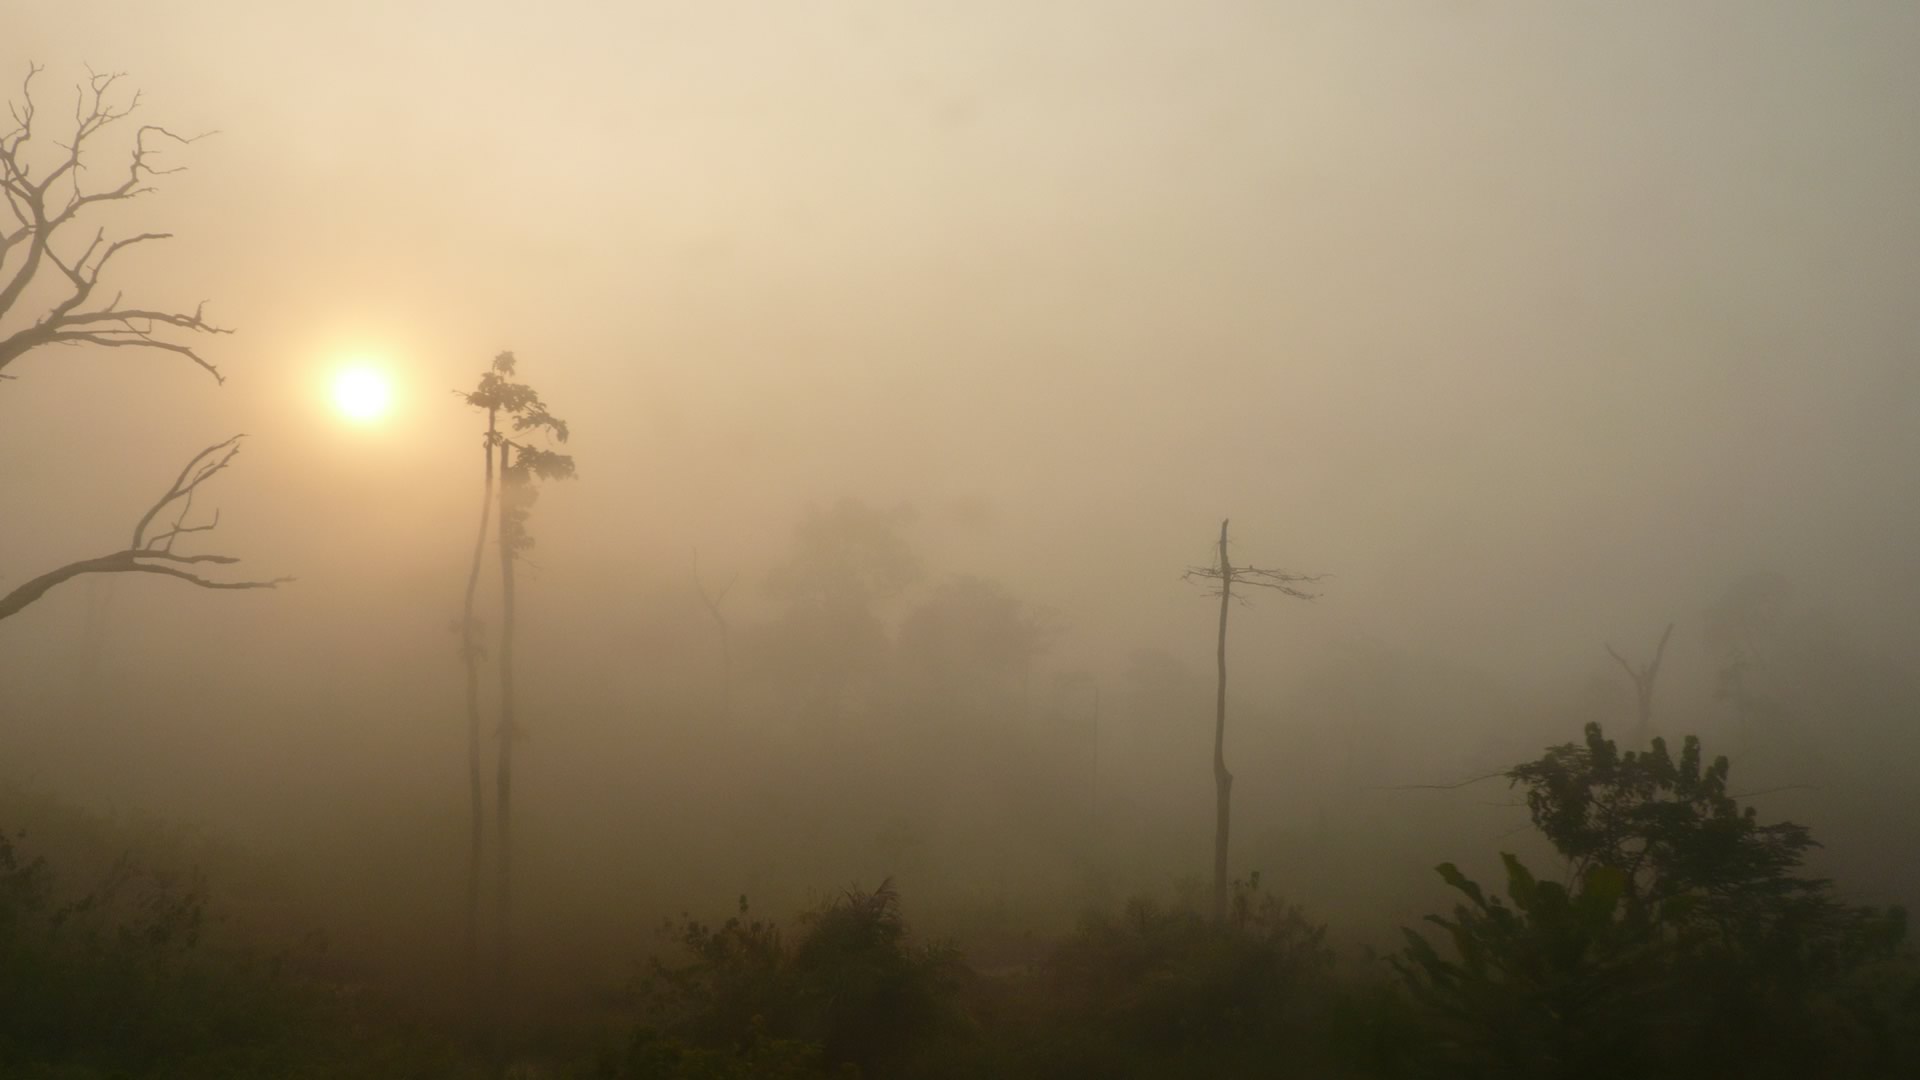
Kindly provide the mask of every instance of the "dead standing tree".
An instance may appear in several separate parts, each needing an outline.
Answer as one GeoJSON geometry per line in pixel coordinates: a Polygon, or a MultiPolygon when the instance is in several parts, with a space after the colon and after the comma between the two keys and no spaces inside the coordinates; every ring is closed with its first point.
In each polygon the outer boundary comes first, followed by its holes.
{"type": "Polygon", "coordinates": [[[1217,644],[1216,722],[1213,763],[1216,792],[1216,827],[1214,851],[1213,916],[1216,923],[1224,923],[1228,907],[1228,848],[1233,777],[1225,765],[1224,746],[1226,708],[1228,616],[1236,585],[1273,590],[1296,599],[1309,600],[1316,596],[1296,587],[1321,580],[1324,575],[1307,575],[1250,566],[1235,566],[1229,558],[1228,520],[1223,519],[1217,546],[1217,560],[1214,565],[1190,567],[1183,576],[1188,580],[1212,583],[1220,601],[1217,644]]]}
{"type": "MultiPolygon", "coordinates": [[[[154,192],[156,178],[183,170],[158,164],[161,147],[196,141],[154,124],[137,127],[122,164],[105,184],[92,188],[85,182],[97,160],[101,138],[140,105],[138,91],[122,99],[114,90],[121,76],[92,74],[77,88],[71,128],[64,140],[43,128],[32,85],[41,68],[32,66],[23,80],[20,99],[7,105],[14,128],[0,134],[0,197],[13,221],[0,227],[0,381],[16,378],[5,369],[27,355],[54,346],[155,350],[182,356],[221,381],[220,372],[196,350],[190,335],[231,333],[204,320],[204,302],[190,312],[125,304],[122,291],[103,301],[96,292],[110,263],[124,251],[172,236],[158,231],[111,238],[102,226],[86,237],[87,222],[106,207],[154,192]]],[[[19,585],[0,599],[0,620],[13,616],[63,582],[88,574],[129,572],[165,575],[206,589],[267,589],[290,578],[229,581],[203,576],[203,568],[238,563],[232,555],[176,553],[174,543],[187,534],[213,531],[219,519],[189,525],[188,517],[200,488],[234,459],[242,437],[237,435],[197,453],[136,525],[128,548],[57,568],[19,585]],[[171,513],[171,525],[155,525],[171,513]]]]}
{"type": "Polygon", "coordinates": [[[1652,659],[1645,664],[1636,667],[1610,645],[1606,645],[1606,651],[1623,669],[1634,686],[1637,718],[1634,739],[1635,745],[1645,745],[1651,733],[1654,688],[1667,645],[1675,624],[1669,623],[1660,638],[1652,659]]]}

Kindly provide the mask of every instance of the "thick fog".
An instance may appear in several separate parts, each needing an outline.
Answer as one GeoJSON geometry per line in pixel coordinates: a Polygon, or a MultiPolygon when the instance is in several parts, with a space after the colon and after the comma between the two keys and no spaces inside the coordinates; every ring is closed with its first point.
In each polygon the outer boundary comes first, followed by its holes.
{"type": "MultiPolygon", "coordinates": [[[[1187,579],[1230,516],[1235,561],[1324,577],[1310,602],[1257,592],[1231,611],[1226,757],[1236,776],[1232,862],[1362,942],[1386,939],[1445,895],[1431,867],[1534,843],[1504,781],[1429,790],[1523,762],[1596,720],[1624,739],[1634,728],[1633,687],[1606,647],[1643,664],[1670,622],[1652,729],[1732,756],[1735,788],[1816,829],[1826,870],[1863,901],[1917,901],[1920,519],[1911,473],[1920,451],[1920,9],[1897,3],[1391,3],[283,4],[69,0],[0,14],[0,80],[15,101],[31,61],[46,124],[63,122],[88,65],[143,93],[136,118],[211,137],[169,149],[154,192],[100,215],[109,231],[175,234],[125,253],[102,286],[236,330],[194,340],[225,384],[178,355],[142,349],[42,348],[0,381],[0,593],[58,565],[112,551],[195,450],[244,431],[244,450],[195,503],[221,520],[180,547],[241,556],[235,576],[296,578],[272,590],[216,592],[142,573],[77,577],[0,624],[0,784],[102,812],[189,828],[258,856],[345,942],[408,942],[401,958],[452,956],[467,853],[466,727],[458,621],[481,506],[484,417],[461,399],[502,349],[571,431],[577,479],[542,484],[517,592],[516,887],[528,960],[644,948],[662,913],[752,897],[776,910],[890,875],[927,926],[963,934],[1063,926],[1083,907],[1197,886],[1212,866],[1215,600],[1187,579]],[[392,408],[370,423],[341,416],[329,382],[352,363],[392,379],[392,408]],[[1763,661],[1771,711],[1757,721],[1727,684],[1736,656],[1763,661]],[[821,621],[803,598],[838,587],[853,609],[821,621]]],[[[98,180],[123,167],[126,129],[102,135],[98,180]]],[[[479,599],[489,635],[500,629],[492,549],[479,599]]]]}

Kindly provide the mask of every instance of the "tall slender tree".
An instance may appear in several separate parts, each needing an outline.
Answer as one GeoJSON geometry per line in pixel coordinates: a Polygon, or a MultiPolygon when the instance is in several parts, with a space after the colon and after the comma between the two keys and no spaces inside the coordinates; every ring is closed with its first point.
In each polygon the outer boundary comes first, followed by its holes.
{"type": "Polygon", "coordinates": [[[1214,565],[1190,567],[1184,575],[1188,580],[1210,582],[1220,599],[1216,656],[1217,663],[1216,718],[1213,764],[1216,793],[1216,826],[1214,850],[1213,917],[1216,923],[1224,923],[1228,907],[1228,850],[1233,776],[1227,768],[1224,753],[1226,709],[1228,617],[1236,586],[1270,589],[1297,599],[1312,599],[1316,596],[1297,587],[1323,579],[1323,575],[1310,575],[1232,564],[1229,554],[1229,520],[1222,520],[1214,565]]]}
{"type": "MultiPolygon", "coordinates": [[[[509,970],[511,954],[512,813],[512,769],[514,744],[521,734],[516,717],[514,646],[517,626],[515,564],[534,543],[526,526],[531,506],[537,497],[536,480],[568,479],[575,475],[573,457],[502,438],[499,449],[499,543],[502,584],[500,649],[499,653],[500,717],[496,774],[498,944],[497,967],[499,979],[504,986],[509,970]]],[[[548,415],[535,399],[537,410],[515,417],[516,431],[543,425],[560,441],[567,439],[566,423],[548,415]]]]}
{"type": "Polygon", "coordinates": [[[463,395],[471,406],[487,410],[487,427],[482,441],[484,480],[482,507],[463,604],[461,652],[465,674],[470,807],[470,839],[463,944],[471,978],[478,957],[478,928],[484,846],[484,801],[480,703],[479,698],[480,666],[485,654],[480,640],[482,627],[476,613],[476,601],[495,496],[494,453],[499,436],[498,423],[505,381],[501,373],[502,363],[511,370],[511,353],[501,353],[492,369],[482,375],[477,390],[463,395]]]}
{"type": "Polygon", "coordinates": [[[470,406],[487,411],[487,427],[483,440],[483,507],[465,594],[462,634],[467,699],[469,784],[471,816],[468,885],[464,941],[470,969],[477,969],[479,913],[484,845],[483,760],[479,695],[482,624],[474,611],[490,522],[496,523],[502,583],[501,640],[499,653],[500,699],[496,780],[498,951],[498,972],[503,982],[510,954],[511,822],[512,743],[518,732],[514,719],[513,638],[515,627],[514,560],[532,544],[525,522],[534,496],[531,480],[572,477],[573,458],[515,440],[502,426],[509,421],[513,433],[541,432],[563,444],[570,435],[566,423],[550,414],[531,386],[514,381],[517,361],[511,351],[498,354],[473,391],[462,395],[470,406]]]}
{"type": "Polygon", "coordinates": [[[499,685],[499,719],[496,754],[496,830],[498,846],[496,864],[497,943],[496,968],[497,981],[503,992],[507,983],[511,957],[511,878],[512,868],[511,823],[513,747],[520,734],[515,715],[514,642],[516,628],[515,543],[524,537],[524,520],[510,521],[511,508],[522,493],[525,481],[512,477],[511,444],[502,438],[498,448],[501,485],[499,490],[498,547],[501,579],[501,624],[498,667],[499,685]]]}

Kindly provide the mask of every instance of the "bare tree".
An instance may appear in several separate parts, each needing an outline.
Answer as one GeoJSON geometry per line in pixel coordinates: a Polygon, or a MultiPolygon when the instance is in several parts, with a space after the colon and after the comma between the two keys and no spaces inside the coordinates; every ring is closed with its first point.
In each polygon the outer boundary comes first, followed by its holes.
{"type": "Polygon", "coordinates": [[[1610,645],[1606,645],[1606,651],[1626,673],[1635,688],[1637,721],[1634,735],[1635,745],[1644,745],[1650,737],[1655,684],[1667,645],[1675,625],[1669,622],[1660,638],[1652,659],[1645,664],[1636,667],[1610,645]]]}
{"type": "MultiPolygon", "coordinates": [[[[195,141],[157,125],[140,125],[113,180],[94,188],[85,183],[103,133],[136,111],[140,94],[116,95],[118,76],[89,73],[88,82],[76,88],[72,127],[61,137],[43,128],[32,85],[41,68],[32,66],[23,81],[21,99],[7,104],[14,127],[0,135],[0,192],[13,223],[0,226],[0,379],[14,379],[4,369],[31,352],[54,345],[149,349],[182,355],[220,381],[220,373],[183,336],[230,333],[205,321],[203,304],[190,313],[124,304],[121,292],[102,302],[96,292],[111,260],[127,249],[171,236],[148,232],[110,239],[102,226],[85,239],[86,222],[105,205],[135,199],[154,190],[153,179],[181,169],[158,165],[160,147],[195,141]]],[[[175,543],[186,535],[213,531],[220,518],[189,524],[194,498],[239,452],[241,436],[235,436],[196,453],[174,482],[137,522],[127,548],[53,569],[14,588],[0,600],[0,619],[10,618],[60,584],[81,575],[124,572],[159,574],[210,589],[266,589],[289,579],[231,580],[205,576],[206,568],[237,563],[236,556],[176,552],[175,543]]]]}
{"type": "Polygon", "coordinates": [[[241,436],[234,436],[195,455],[164,494],[142,515],[133,530],[129,546],[105,555],[70,563],[23,583],[0,598],[0,621],[15,615],[56,586],[81,575],[103,573],[151,573],[183,580],[202,588],[230,590],[270,588],[293,578],[281,577],[268,580],[223,580],[203,576],[200,567],[234,565],[238,557],[216,554],[187,554],[174,551],[175,541],[186,535],[212,531],[219,523],[218,510],[203,524],[188,524],[194,500],[201,486],[227,467],[239,451],[241,436]]]}
{"type": "Polygon", "coordinates": [[[720,648],[721,671],[720,686],[720,715],[723,723],[731,718],[731,685],[732,653],[730,627],[721,606],[737,579],[731,577],[716,590],[709,590],[699,572],[697,550],[692,571],[693,582],[698,596],[714,623],[720,648]]]}
{"type": "Polygon", "coordinates": [[[191,335],[231,333],[204,320],[204,301],[191,312],[126,303],[120,290],[106,300],[100,283],[112,260],[130,248],[170,238],[170,233],[146,232],[110,238],[104,226],[87,227],[90,219],[106,205],[136,199],[153,191],[156,178],[183,170],[159,164],[164,147],[189,144],[202,136],[183,136],[157,124],[138,125],[119,168],[97,188],[86,183],[101,136],[136,111],[141,94],[119,95],[114,91],[122,75],[89,73],[88,82],[76,87],[73,125],[64,142],[44,130],[31,85],[41,69],[34,65],[23,80],[21,100],[8,103],[14,127],[0,137],[0,192],[14,221],[0,229],[0,379],[13,362],[40,347],[58,345],[159,350],[184,356],[220,381],[220,372],[191,344],[191,335]]]}
{"type": "Polygon", "coordinates": [[[1224,752],[1226,708],[1228,616],[1236,585],[1273,590],[1297,599],[1310,600],[1316,596],[1296,586],[1321,580],[1324,575],[1307,575],[1250,566],[1235,566],[1229,558],[1228,520],[1222,520],[1215,565],[1190,567],[1183,575],[1189,580],[1213,583],[1220,600],[1217,645],[1216,723],[1213,764],[1216,792],[1216,825],[1214,863],[1213,917],[1216,923],[1224,923],[1228,907],[1228,853],[1232,776],[1226,766],[1224,752]]]}

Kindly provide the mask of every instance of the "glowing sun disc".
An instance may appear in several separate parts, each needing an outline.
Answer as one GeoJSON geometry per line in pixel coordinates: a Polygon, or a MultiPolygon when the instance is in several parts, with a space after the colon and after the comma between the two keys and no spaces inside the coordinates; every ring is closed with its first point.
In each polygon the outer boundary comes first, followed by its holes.
{"type": "Polygon", "coordinates": [[[333,397],[335,405],[347,418],[356,422],[367,422],[377,419],[387,411],[391,402],[391,391],[388,381],[381,373],[367,367],[354,367],[341,372],[335,379],[333,385],[333,397]]]}

